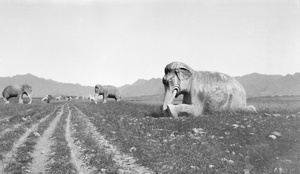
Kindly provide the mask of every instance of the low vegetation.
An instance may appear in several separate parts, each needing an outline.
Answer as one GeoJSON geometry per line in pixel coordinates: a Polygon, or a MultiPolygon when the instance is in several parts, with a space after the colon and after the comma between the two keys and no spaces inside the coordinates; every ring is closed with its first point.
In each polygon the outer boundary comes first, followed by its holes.
{"type": "Polygon", "coordinates": [[[36,160],[34,155],[40,140],[44,137],[45,141],[51,144],[48,149],[41,152],[48,159],[43,162],[44,170],[39,172],[88,173],[233,173],[255,174],[266,173],[300,173],[299,161],[300,157],[300,110],[300,99],[291,97],[287,98],[270,98],[255,98],[249,99],[249,103],[255,106],[258,110],[258,114],[223,112],[206,113],[201,117],[181,117],[177,119],[165,117],[161,110],[160,101],[147,104],[146,100],[139,103],[137,99],[118,102],[110,101],[105,104],[95,104],[88,101],[55,101],[49,104],[35,100],[32,105],[21,105],[14,103],[7,105],[0,103],[0,131],[1,144],[0,149],[0,168],[2,172],[17,172],[30,173],[33,169],[31,165],[36,160]],[[53,130],[49,131],[49,125],[54,126],[53,130]],[[10,160],[6,158],[14,156],[10,160]]]}

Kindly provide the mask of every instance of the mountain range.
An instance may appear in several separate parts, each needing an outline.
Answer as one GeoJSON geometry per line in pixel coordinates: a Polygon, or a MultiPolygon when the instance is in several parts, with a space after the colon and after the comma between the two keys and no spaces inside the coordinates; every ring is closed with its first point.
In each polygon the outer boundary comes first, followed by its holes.
{"type": "MultiPolygon", "coordinates": [[[[279,95],[277,96],[288,95],[300,95],[300,73],[296,73],[293,75],[267,75],[255,73],[246,75],[235,77],[244,87],[247,93],[247,97],[264,96],[272,96],[279,95]]],[[[13,84],[22,84],[26,83],[31,85],[33,88],[33,97],[43,97],[47,94],[67,95],[71,95],[86,96],[94,94],[94,86],[83,86],[79,84],[65,83],[58,82],[48,79],[41,78],[31,74],[27,74],[23,75],[18,75],[11,77],[0,77],[0,92],[7,86],[13,84]]],[[[164,95],[164,88],[161,78],[153,78],[149,80],[141,79],[130,85],[126,85],[119,87],[119,89],[123,97],[132,97],[154,95],[164,95]]]]}

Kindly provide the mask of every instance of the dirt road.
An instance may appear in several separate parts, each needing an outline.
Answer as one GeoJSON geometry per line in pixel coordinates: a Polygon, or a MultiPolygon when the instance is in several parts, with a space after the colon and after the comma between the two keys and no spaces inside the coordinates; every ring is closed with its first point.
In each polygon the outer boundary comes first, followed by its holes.
{"type": "Polygon", "coordinates": [[[30,119],[23,122],[17,122],[9,127],[0,132],[0,173],[88,173],[148,173],[155,173],[149,169],[136,163],[136,160],[130,155],[122,153],[117,147],[107,140],[97,131],[89,117],[71,103],[65,103],[52,108],[52,112],[47,115],[39,114],[33,115],[30,119]]]}

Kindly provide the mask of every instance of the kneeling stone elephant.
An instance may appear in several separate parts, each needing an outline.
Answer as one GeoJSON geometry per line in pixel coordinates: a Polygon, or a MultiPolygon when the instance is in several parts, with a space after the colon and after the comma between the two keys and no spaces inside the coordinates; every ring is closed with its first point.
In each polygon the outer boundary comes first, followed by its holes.
{"type": "Polygon", "coordinates": [[[246,93],[242,85],[236,80],[234,78],[222,73],[215,72],[201,71],[196,71],[191,68],[185,64],[180,62],[174,62],[169,64],[165,68],[165,74],[162,81],[164,85],[165,89],[165,95],[163,107],[164,113],[169,116],[178,117],[179,113],[183,113],[190,114],[194,116],[200,116],[204,110],[216,111],[229,110],[245,110],[249,112],[256,112],[255,106],[246,106],[246,93]],[[183,94],[183,104],[173,105],[172,101],[181,94],[183,94]]]}
{"type": "Polygon", "coordinates": [[[31,94],[32,92],[32,88],[31,86],[27,84],[22,84],[24,85],[10,85],[5,88],[2,93],[3,99],[7,105],[9,103],[9,99],[13,97],[19,97],[19,103],[23,103],[23,94],[25,94],[29,97],[29,101],[30,100],[28,104],[31,104],[32,100],[31,94]]]}
{"type": "Polygon", "coordinates": [[[119,90],[114,86],[108,85],[104,86],[97,84],[95,87],[95,94],[94,98],[96,105],[97,103],[97,99],[99,95],[102,95],[103,97],[103,102],[101,103],[106,103],[107,98],[114,98],[117,102],[121,100],[121,96],[119,90]]]}

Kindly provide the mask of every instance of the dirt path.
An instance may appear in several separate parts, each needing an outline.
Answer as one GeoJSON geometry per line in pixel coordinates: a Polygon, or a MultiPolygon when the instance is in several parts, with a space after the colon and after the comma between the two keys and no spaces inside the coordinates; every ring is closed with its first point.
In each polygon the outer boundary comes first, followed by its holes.
{"type": "Polygon", "coordinates": [[[3,155],[4,159],[5,160],[0,161],[0,173],[3,173],[5,168],[12,158],[14,154],[15,154],[17,150],[23,143],[29,135],[37,129],[39,124],[43,122],[51,115],[55,112],[56,109],[53,109],[55,110],[51,113],[47,115],[37,123],[34,124],[28,129],[26,131],[14,144],[11,150],[7,153],[3,155]]]}
{"type": "MultiPolygon", "coordinates": [[[[22,125],[26,124],[26,121],[21,123],[16,124],[12,127],[7,128],[1,131],[0,133],[0,137],[2,136],[7,132],[12,131],[20,127],[20,126],[24,126],[22,125]]],[[[5,121],[9,121],[9,118],[11,118],[14,116],[10,116],[5,118],[4,118],[0,120],[0,122],[5,121]]],[[[49,114],[47,115],[50,115],[54,113],[57,108],[56,106],[55,109],[49,114]]],[[[30,109],[28,110],[26,111],[28,111],[32,110],[30,109]]],[[[40,114],[39,112],[38,114],[40,114]]]]}
{"type": "Polygon", "coordinates": [[[91,134],[97,143],[97,146],[101,148],[105,149],[106,153],[111,154],[113,159],[120,167],[119,173],[132,174],[150,174],[154,173],[154,172],[147,168],[136,163],[136,161],[132,156],[125,154],[121,152],[113,145],[107,140],[106,140],[104,136],[100,134],[94,126],[83,112],[77,108],[78,107],[72,106],[79,112],[79,116],[83,119],[81,120],[85,121],[88,126],[89,127],[86,128],[87,134],[91,134]]]}
{"type": "Polygon", "coordinates": [[[82,154],[79,147],[74,143],[74,140],[71,135],[71,125],[70,120],[72,115],[71,111],[68,105],[68,116],[66,120],[67,124],[66,125],[66,139],[68,143],[68,145],[71,150],[71,159],[75,166],[78,173],[81,174],[93,173],[92,169],[89,169],[89,168],[80,157],[82,156],[82,154]]]}
{"type": "Polygon", "coordinates": [[[29,166],[29,170],[33,173],[42,173],[46,171],[46,170],[45,166],[47,165],[48,157],[49,153],[50,155],[51,150],[50,148],[53,143],[51,139],[50,139],[55,129],[63,114],[64,106],[62,106],[61,109],[61,111],[57,114],[55,118],[50,124],[43,134],[39,139],[36,144],[35,149],[31,156],[33,157],[33,161],[31,165],[29,166]]]}

